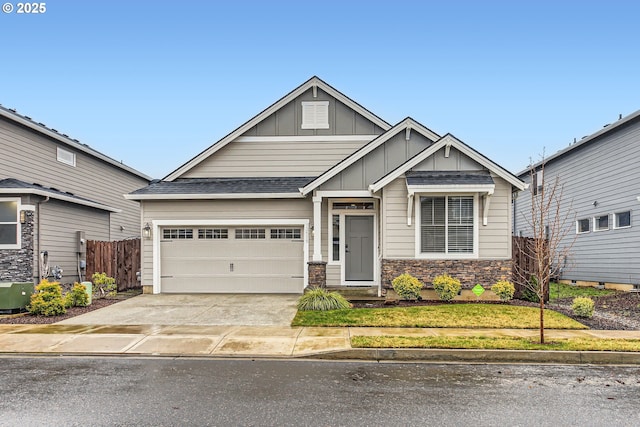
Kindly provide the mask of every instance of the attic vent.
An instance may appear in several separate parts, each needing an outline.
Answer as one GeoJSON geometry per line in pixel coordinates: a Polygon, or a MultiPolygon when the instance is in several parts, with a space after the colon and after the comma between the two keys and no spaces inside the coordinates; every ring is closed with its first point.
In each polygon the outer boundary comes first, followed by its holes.
{"type": "Polygon", "coordinates": [[[76,165],[76,157],[75,153],[65,150],[59,147],[57,147],[57,161],[75,167],[76,165]]]}
{"type": "Polygon", "coordinates": [[[301,129],[329,129],[328,115],[329,117],[328,111],[329,101],[311,101],[307,102],[302,102],[302,120],[301,129]]]}

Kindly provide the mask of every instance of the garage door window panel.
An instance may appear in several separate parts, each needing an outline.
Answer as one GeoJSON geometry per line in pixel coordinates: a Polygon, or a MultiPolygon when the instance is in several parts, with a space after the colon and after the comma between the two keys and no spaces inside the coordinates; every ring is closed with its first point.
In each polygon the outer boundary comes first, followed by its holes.
{"type": "Polygon", "coordinates": [[[198,229],[198,239],[228,239],[228,229],[212,229],[209,228],[205,229],[198,229]]]}
{"type": "Polygon", "coordinates": [[[301,230],[298,228],[287,228],[285,229],[271,229],[271,239],[301,239],[301,230]]]}
{"type": "Polygon", "coordinates": [[[193,239],[193,229],[187,229],[182,228],[178,229],[163,229],[163,239],[193,239]]]}
{"type": "Polygon", "coordinates": [[[235,230],[235,239],[266,239],[265,228],[260,229],[256,228],[243,228],[235,230]]]}

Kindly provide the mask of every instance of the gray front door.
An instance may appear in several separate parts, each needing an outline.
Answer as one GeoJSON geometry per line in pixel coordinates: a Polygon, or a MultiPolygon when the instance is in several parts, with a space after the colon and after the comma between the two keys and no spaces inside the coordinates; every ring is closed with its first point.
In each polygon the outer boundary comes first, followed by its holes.
{"type": "Polygon", "coordinates": [[[373,281],[374,251],[374,239],[373,216],[345,216],[345,275],[345,281],[373,281]]]}

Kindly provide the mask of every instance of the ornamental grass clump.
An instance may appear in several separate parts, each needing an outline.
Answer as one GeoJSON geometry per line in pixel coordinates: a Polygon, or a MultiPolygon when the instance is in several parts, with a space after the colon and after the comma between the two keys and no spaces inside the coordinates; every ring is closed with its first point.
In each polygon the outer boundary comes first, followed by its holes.
{"type": "Polygon", "coordinates": [[[398,276],[394,279],[392,281],[393,290],[403,299],[408,300],[421,300],[420,292],[424,285],[416,278],[409,274],[405,273],[398,276]]]}
{"type": "Polygon", "coordinates": [[[435,291],[439,298],[443,301],[451,301],[459,293],[461,289],[461,285],[460,281],[446,274],[444,274],[435,277],[432,282],[435,291]]]}
{"type": "Polygon", "coordinates": [[[491,291],[492,291],[499,297],[501,301],[506,302],[512,299],[515,292],[515,287],[511,282],[502,280],[497,282],[491,287],[491,291]]]}
{"type": "Polygon", "coordinates": [[[579,317],[590,318],[593,316],[594,310],[594,302],[591,298],[587,297],[577,297],[573,299],[572,308],[574,314],[579,317]]]}
{"type": "Polygon", "coordinates": [[[347,309],[351,307],[351,305],[343,296],[336,292],[330,292],[323,288],[316,287],[310,289],[301,296],[298,302],[298,310],[303,311],[325,311],[343,309],[347,309]]]}
{"type": "Polygon", "coordinates": [[[30,313],[35,315],[54,316],[66,313],[65,302],[62,295],[62,288],[58,282],[50,282],[46,279],[44,279],[35,287],[35,293],[32,294],[30,300],[30,304],[27,308],[30,313]]]}

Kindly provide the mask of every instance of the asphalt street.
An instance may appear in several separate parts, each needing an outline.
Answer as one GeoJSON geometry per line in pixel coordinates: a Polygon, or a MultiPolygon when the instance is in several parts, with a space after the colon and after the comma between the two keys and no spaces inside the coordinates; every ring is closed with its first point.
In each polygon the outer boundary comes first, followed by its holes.
{"type": "Polygon", "coordinates": [[[0,426],[226,426],[231,425],[254,426],[352,426],[356,425],[519,426],[537,425],[548,426],[639,426],[640,367],[602,366],[395,363],[298,361],[294,360],[246,360],[109,357],[33,357],[7,356],[0,358],[0,426]]]}

